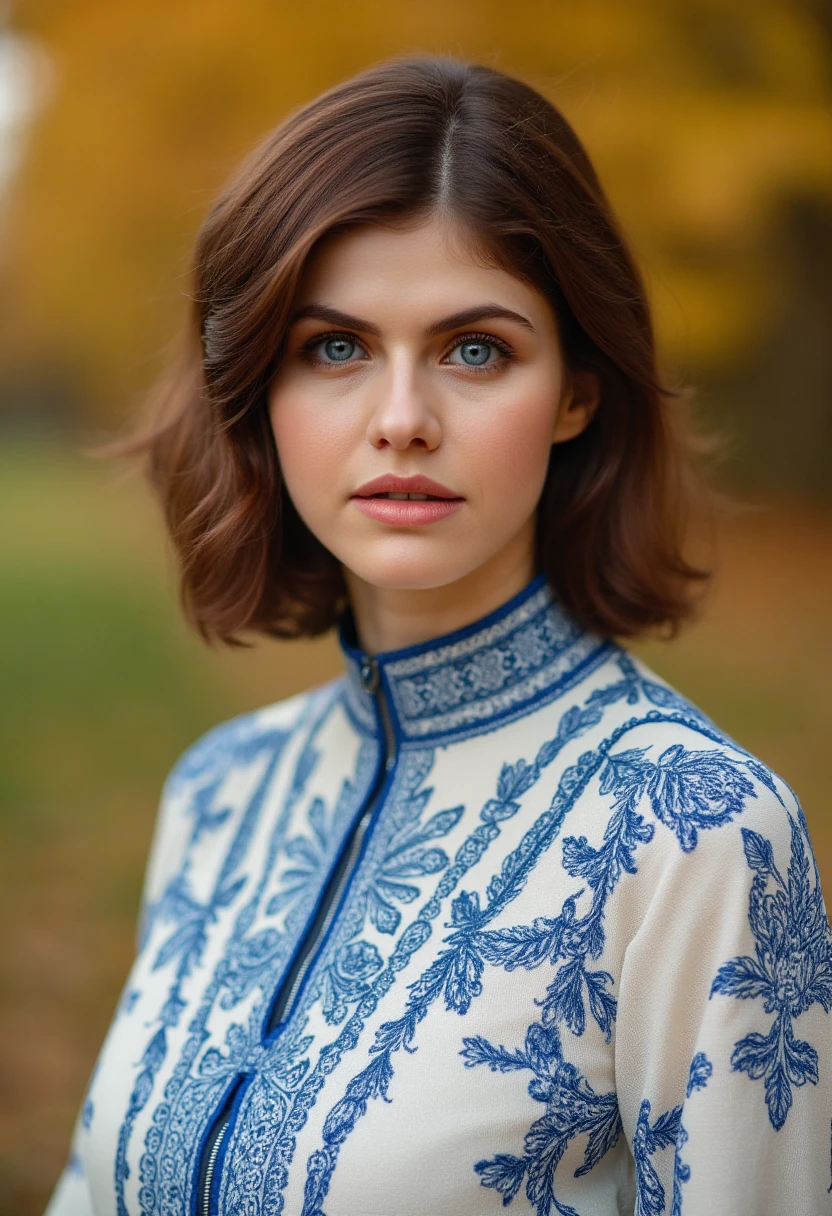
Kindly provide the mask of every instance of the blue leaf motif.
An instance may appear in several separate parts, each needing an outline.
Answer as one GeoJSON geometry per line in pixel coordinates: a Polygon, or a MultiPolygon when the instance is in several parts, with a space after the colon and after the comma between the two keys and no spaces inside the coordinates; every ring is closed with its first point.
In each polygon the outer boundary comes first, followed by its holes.
{"type": "Polygon", "coordinates": [[[753,1031],[736,1043],[730,1062],[735,1070],[745,1072],[751,1079],[761,1079],[773,1066],[772,1061],[776,1060],[779,1032],[779,1027],[776,1022],[767,1036],[753,1031]]]}
{"type": "Polygon", "coordinates": [[[710,996],[717,992],[742,998],[754,998],[771,995],[771,982],[754,959],[747,957],[738,957],[721,966],[712,984],[710,996]]]}
{"type": "Polygon", "coordinates": [[[585,1012],[583,998],[584,974],[580,958],[576,958],[561,968],[547,991],[546,999],[542,1002],[545,1022],[563,1021],[576,1036],[583,1035],[585,1028],[585,1012]]]}
{"type": "Polygon", "coordinates": [[[476,941],[483,958],[490,963],[501,966],[509,972],[517,968],[533,969],[547,961],[554,963],[561,957],[565,935],[574,920],[576,899],[577,895],[565,900],[561,916],[553,919],[542,917],[536,918],[531,925],[521,925],[499,930],[484,931],[477,935],[476,941]]]}
{"type": "Polygon", "coordinates": [[[605,1040],[609,1042],[617,1010],[617,1002],[605,989],[606,984],[612,984],[615,980],[610,973],[605,971],[584,972],[591,1014],[605,1036],[605,1040]]]}
{"type": "Polygon", "coordinates": [[[817,1001],[828,1011],[832,1006],[832,942],[819,888],[810,886],[808,858],[801,825],[790,817],[791,857],[786,881],[776,868],[771,842],[760,834],[746,829],[742,835],[745,860],[754,874],[749,897],[749,924],[755,939],[755,959],[743,955],[721,965],[711,986],[711,997],[718,994],[743,999],[762,999],[765,1012],[775,1016],[767,1036],[755,1031],[736,1042],[731,1057],[732,1068],[755,1080],[764,1079],[764,1093],[772,1126],[779,1130],[784,1124],[792,1104],[792,1087],[818,1083],[818,1056],[813,1046],[796,1038],[792,1021],[817,1001]]]}
{"type": "Polygon", "coordinates": [[[774,869],[773,853],[771,843],[760,834],[748,828],[742,828],[741,832],[746,860],[751,868],[764,874],[773,873],[774,869]]]}
{"type": "Polygon", "coordinates": [[[713,1072],[712,1064],[703,1051],[695,1053],[690,1066],[688,1082],[686,1088],[686,1097],[690,1097],[694,1091],[704,1089],[713,1072]]]}
{"type": "Polygon", "coordinates": [[[526,1159],[508,1154],[497,1154],[493,1159],[477,1162],[474,1167],[481,1179],[481,1185],[495,1189],[502,1195],[503,1206],[510,1204],[517,1194],[524,1180],[526,1169],[526,1159]]]}
{"type": "Polygon", "coordinates": [[[765,1095],[771,1122],[775,1130],[780,1130],[784,1124],[793,1101],[791,1087],[784,1068],[779,1062],[766,1076],[765,1087],[765,1095]]]}
{"type": "Polygon", "coordinates": [[[656,1120],[651,1129],[651,1141],[655,1150],[666,1148],[675,1144],[681,1122],[681,1107],[674,1107],[663,1114],[656,1120]]]}
{"type": "Polygon", "coordinates": [[[482,991],[481,977],[483,969],[483,959],[468,940],[463,939],[453,952],[453,964],[449,972],[445,986],[445,1005],[449,1011],[454,1010],[460,1014],[466,1014],[470,1004],[482,991]]]}
{"type": "Polygon", "coordinates": [[[468,926],[475,926],[480,920],[480,903],[478,891],[470,892],[463,891],[453,899],[451,907],[452,917],[452,924],[459,927],[468,926]]]}
{"type": "Polygon", "coordinates": [[[654,771],[654,766],[643,760],[649,748],[637,748],[623,751],[609,756],[602,772],[600,790],[603,796],[611,793],[640,796],[646,782],[654,771]]]}
{"type": "Polygon", "coordinates": [[[466,1067],[473,1067],[480,1064],[485,1064],[493,1071],[499,1071],[504,1072],[528,1068],[530,1062],[524,1053],[518,1051],[510,1052],[504,1047],[493,1047],[483,1036],[463,1037],[464,1048],[460,1053],[464,1059],[466,1067]]]}
{"type": "Polygon", "coordinates": [[[535,767],[521,758],[513,765],[503,764],[497,783],[497,792],[500,802],[508,802],[518,798],[530,788],[536,777],[535,767]]]}

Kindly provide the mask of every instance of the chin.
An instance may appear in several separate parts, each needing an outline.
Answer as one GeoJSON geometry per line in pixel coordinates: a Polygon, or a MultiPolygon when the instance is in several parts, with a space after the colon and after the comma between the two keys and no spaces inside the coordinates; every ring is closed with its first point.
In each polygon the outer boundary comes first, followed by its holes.
{"type": "Polygon", "coordinates": [[[366,554],[353,561],[342,558],[343,564],[357,577],[370,586],[391,591],[409,591],[428,590],[452,584],[464,578],[482,564],[482,560],[473,559],[467,562],[460,559],[460,553],[439,555],[424,552],[417,555],[388,557],[375,560],[367,560],[366,554]]]}

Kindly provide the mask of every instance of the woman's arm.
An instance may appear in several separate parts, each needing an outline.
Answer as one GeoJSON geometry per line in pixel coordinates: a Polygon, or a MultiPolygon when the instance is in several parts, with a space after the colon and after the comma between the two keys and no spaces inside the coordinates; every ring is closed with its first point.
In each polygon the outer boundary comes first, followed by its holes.
{"type": "Polygon", "coordinates": [[[695,848],[668,850],[646,914],[624,957],[616,1034],[617,1089],[624,1128],[635,1158],[640,1216],[687,1215],[821,1216],[832,1211],[830,1136],[832,1118],[832,946],[814,858],[801,809],[784,783],[757,765],[756,793],[733,824],[715,832],[701,832],[695,848]]]}

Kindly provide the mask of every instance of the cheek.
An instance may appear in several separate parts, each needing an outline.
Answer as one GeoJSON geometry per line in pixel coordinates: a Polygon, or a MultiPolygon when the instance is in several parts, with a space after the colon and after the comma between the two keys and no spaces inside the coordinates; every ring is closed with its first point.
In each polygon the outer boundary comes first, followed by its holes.
{"type": "Polygon", "coordinates": [[[350,439],[345,430],[346,414],[342,411],[328,409],[312,395],[288,388],[272,394],[269,411],[272,429],[284,478],[290,492],[295,500],[303,496],[304,489],[332,485],[349,449],[350,439]]]}
{"type": "Polygon", "coordinates": [[[526,505],[528,499],[538,499],[547,470],[556,415],[549,387],[505,402],[500,408],[483,416],[479,423],[469,426],[466,438],[468,450],[476,455],[476,473],[485,497],[526,505]]]}

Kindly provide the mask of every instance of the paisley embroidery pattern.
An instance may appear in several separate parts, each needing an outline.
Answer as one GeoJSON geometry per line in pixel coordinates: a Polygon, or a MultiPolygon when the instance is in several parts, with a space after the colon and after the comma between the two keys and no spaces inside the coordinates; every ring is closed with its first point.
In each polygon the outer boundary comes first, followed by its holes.
{"type": "Polygon", "coordinates": [[[771,1125],[778,1131],[784,1126],[793,1101],[792,1087],[818,1083],[818,1055],[815,1047],[795,1036],[793,1021],[816,1002],[828,1013],[832,1008],[832,946],[816,867],[812,887],[803,827],[791,816],[791,859],[785,880],[776,866],[771,841],[751,829],[741,830],[745,858],[754,875],[749,900],[749,922],[755,941],[755,955],[735,957],[720,968],[712,984],[711,997],[718,993],[741,999],[761,999],[766,1013],[775,1017],[768,1035],[752,1032],[737,1042],[731,1057],[731,1067],[754,1080],[764,1080],[764,1092],[771,1125]]]}
{"type": "MultiPolygon", "coordinates": [[[[172,879],[159,902],[146,919],[146,924],[154,920],[173,921],[176,926],[157,952],[153,967],[154,972],[176,962],[174,977],[158,1017],[158,1027],[143,1052],[125,1118],[120,1129],[114,1179],[118,1215],[128,1216],[124,1191],[130,1171],[127,1161],[127,1148],[135,1121],[152,1093],[155,1077],[167,1054],[169,1030],[178,1023],[185,1006],[180,990],[201,957],[209,925],[213,922],[219,909],[228,905],[239,892],[242,880],[236,876],[267,790],[288,738],[286,732],[257,730],[251,722],[236,724],[217,751],[202,743],[174,770],[172,785],[183,780],[186,773],[205,782],[197,787],[191,804],[194,821],[187,852],[179,873],[172,879]],[[208,810],[219,789],[232,754],[238,763],[253,760],[263,751],[269,756],[262,779],[246,810],[207,903],[198,903],[188,886],[189,853],[205,831],[217,828],[227,817],[223,809],[218,814],[208,810]]],[[[146,1153],[142,1159],[142,1182],[146,1182],[149,1158],[146,1153]]]]}
{"type": "MultiPolygon", "coordinates": [[[[285,968],[291,944],[314,903],[314,889],[308,889],[287,915],[285,932],[273,938],[250,932],[286,836],[286,825],[317,764],[316,736],[333,705],[332,697],[316,708],[316,720],[296,764],[293,779],[271,836],[258,884],[237,915],[225,958],[218,964],[189,1025],[189,1035],[164,1090],[163,1101],[156,1107],[140,1164],[141,1184],[139,1192],[142,1213],[179,1213],[185,1209],[199,1141],[194,1138],[194,1128],[205,1128],[234,1073],[257,1069],[276,1079],[287,1077],[297,1082],[299,1058],[301,1071],[304,1043],[298,1029],[283,1037],[281,1054],[272,1060],[261,1041],[262,1001],[255,1005],[245,1023],[230,1023],[226,1032],[225,1053],[209,1048],[207,1062],[199,1057],[205,1038],[205,1028],[215,1005],[233,1008],[240,998],[285,968]],[[241,983],[241,963],[246,977],[241,983]]],[[[356,790],[347,780],[332,820],[343,826],[355,810],[356,790]]],[[[268,778],[265,773],[240,822],[259,814],[268,778]]],[[[222,870],[242,855],[238,831],[222,870]]],[[[359,769],[366,768],[371,757],[363,751],[359,756],[359,769]]],[[[359,776],[356,781],[360,789],[366,779],[359,776]]]]}

